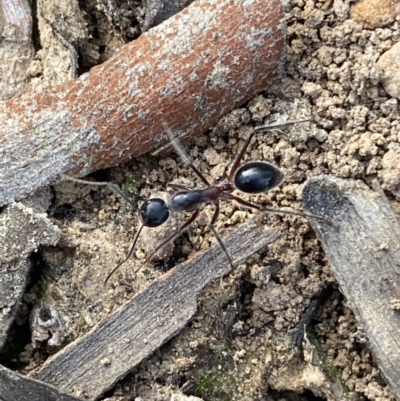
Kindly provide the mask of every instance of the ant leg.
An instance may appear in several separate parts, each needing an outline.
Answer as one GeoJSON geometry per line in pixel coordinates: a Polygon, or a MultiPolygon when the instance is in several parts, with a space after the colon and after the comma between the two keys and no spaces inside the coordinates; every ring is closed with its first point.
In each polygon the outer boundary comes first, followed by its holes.
{"type": "Polygon", "coordinates": [[[182,226],[159,245],[156,248],[151,254],[151,255],[146,258],[145,262],[134,271],[135,275],[142,267],[145,264],[160,250],[177,236],[180,234],[196,220],[201,210],[197,209],[191,216],[182,226]]]}
{"type": "Polygon", "coordinates": [[[104,285],[107,285],[108,282],[111,277],[115,272],[117,270],[127,261],[132,257],[136,244],[137,241],[142,230],[144,226],[142,223],[138,231],[137,232],[133,242],[130,250],[128,254],[125,259],[121,262],[115,267],[112,270],[107,276],[104,282],[104,285]]]}
{"type": "MultiPolygon", "coordinates": [[[[153,251],[151,255],[147,257],[144,263],[140,265],[137,269],[134,270],[134,275],[161,249],[171,241],[178,235],[188,227],[198,216],[200,211],[196,210],[184,225],[183,225],[175,232],[171,235],[164,241],[153,251]]],[[[141,225],[136,235],[132,245],[130,251],[125,259],[115,267],[113,269],[109,274],[104,282],[105,286],[110,278],[118,268],[128,260],[130,259],[133,254],[137,241],[144,225],[141,225]]]]}
{"type": "Polygon", "coordinates": [[[289,121],[282,123],[277,123],[265,126],[258,126],[253,129],[257,132],[262,132],[267,131],[284,129],[294,124],[306,122],[310,121],[310,119],[303,119],[299,120],[295,120],[289,121]]]}
{"type": "Polygon", "coordinates": [[[226,255],[233,270],[234,266],[233,263],[227,250],[219,234],[215,228],[214,225],[217,220],[219,216],[220,211],[220,207],[219,200],[215,205],[215,211],[209,226],[213,234],[217,240],[222,249],[226,255]]]}
{"type": "Polygon", "coordinates": [[[178,190],[189,191],[193,189],[188,187],[187,186],[182,184],[177,184],[169,183],[168,182],[167,187],[169,187],[173,190],[178,190]]]}
{"type": "Polygon", "coordinates": [[[249,135],[240,151],[235,160],[228,176],[228,181],[232,181],[232,180],[247,149],[252,139],[256,133],[260,132],[273,130],[285,128],[291,125],[298,123],[309,121],[308,119],[304,120],[299,120],[289,121],[285,123],[268,125],[269,126],[262,126],[254,128],[252,133],[249,135]]]}
{"type": "Polygon", "coordinates": [[[280,214],[294,215],[296,216],[313,218],[318,220],[323,221],[336,228],[338,228],[338,225],[327,219],[322,217],[307,213],[294,211],[293,210],[279,209],[254,204],[234,195],[229,199],[231,199],[246,207],[258,210],[262,212],[266,212],[280,214]]]}
{"type": "Polygon", "coordinates": [[[107,187],[115,193],[116,193],[120,196],[127,202],[136,209],[138,205],[134,203],[115,183],[109,182],[103,182],[84,180],[73,177],[71,177],[61,173],[59,173],[60,177],[68,181],[75,182],[81,184],[99,186],[103,186],[107,187]]]}
{"type": "Polygon", "coordinates": [[[163,124],[165,129],[168,135],[170,142],[174,148],[185,164],[186,164],[192,169],[195,174],[207,187],[211,186],[209,182],[197,168],[192,162],[190,158],[186,152],[179,143],[174,137],[170,128],[164,123],[163,124]]]}
{"type": "Polygon", "coordinates": [[[249,135],[244,144],[242,148],[236,158],[231,168],[230,172],[228,176],[228,181],[231,182],[235,174],[244,155],[250,143],[256,132],[254,129],[253,132],[249,135]]]}

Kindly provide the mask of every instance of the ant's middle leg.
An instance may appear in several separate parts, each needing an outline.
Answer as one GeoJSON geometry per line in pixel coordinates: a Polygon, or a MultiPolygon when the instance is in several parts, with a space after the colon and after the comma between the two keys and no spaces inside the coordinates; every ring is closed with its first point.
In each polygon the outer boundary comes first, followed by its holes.
{"type": "Polygon", "coordinates": [[[215,206],[215,211],[209,226],[213,234],[217,240],[220,246],[226,255],[233,270],[234,266],[234,265],[228,252],[218,232],[215,228],[215,224],[219,216],[220,210],[220,204],[218,200],[215,206]]]}
{"type": "Polygon", "coordinates": [[[194,188],[189,188],[188,186],[181,184],[168,183],[167,186],[168,187],[175,191],[190,191],[194,188]]]}

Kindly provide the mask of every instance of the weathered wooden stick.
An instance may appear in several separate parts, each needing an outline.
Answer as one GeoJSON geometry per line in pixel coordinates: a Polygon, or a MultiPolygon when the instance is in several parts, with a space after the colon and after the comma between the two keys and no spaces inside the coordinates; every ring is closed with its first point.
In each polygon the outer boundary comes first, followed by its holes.
{"type": "Polygon", "coordinates": [[[0,9],[2,12],[5,24],[11,24],[17,26],[21,29],[22,34],[26,36],[30,36],[32,32],[32,17],[31,6],[28,0],[0,0],[0,9]]]}
{"type": "Polygon", "coordinates": [[[62,393],[52,386],[34,379],[28,378],[17,373],[0,365],[0,401],[43,401],[47,400],[62,401],[82,401],[82,399],[80,398],[62,393]]]}
{"type": "Polygon", "coordinates": [[[370,348],[381,371],[396,397],[400,400],[400,312],[391,308],[391,301],[400,299],[400,225],[399,220],[382,191],[373,191],[360,181],[337,179],[326,176],[320,176],[309,181],[304,190],[303,196],[306,209],[315,214],[325,216],[341,226],[338,230],[320,221],[313,221],[312,225],[320,238],[330,262],[332,270],[357,319],[364,329],[369,341],[370,348]]]}
{"type": "MultiPolygon", "coordinates": [[[[219,245],[218,245],[188,262],[179,266],[152,284],[143,292],[139,294],[82,338],[70,344],[51,359],[47,361],[40,371],[33,373],[33,377],[52,384],[65,391],[74,392],[84,391],[92,398],[96,398],[106,391],[144,359],[175,335],[186,325],[196,312],[198,296],[207,284],[230,271],[231,267],[219,245]]],[[[227,250],[236,264],[242,263],[250,256],[278,238],[280,233],[272,230],[266,231],[254,220],[230,235],[225,243],[227,250]]]]}
{"type": "Polygon", "coordinates": [[[280,72],[284,46],[284,26],[281,0],[197,0],[180,13],[144,34],[135,41],[123,46],[117,55],[78,79],[44,91],[31,91],[19,97],[0,103],[0,205],[22,198],[36,189],[55,181],[59,172],[66,172],[71,175],[81,176],[95,170],[117,164],[155,148],[166,138],[162,123],[167,124],[172,130],[195,135],[209,128],[222,116],[266,87],[280,72]]]}

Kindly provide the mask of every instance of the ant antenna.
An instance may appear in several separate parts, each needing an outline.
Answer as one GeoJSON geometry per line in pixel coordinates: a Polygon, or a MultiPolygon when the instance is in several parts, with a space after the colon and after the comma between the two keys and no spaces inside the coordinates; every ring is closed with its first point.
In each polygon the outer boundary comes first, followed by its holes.
{"type": "Polygon", "coordinates": [[[127,202],[135,208],[137,208],[137,206],[115,183],[111,182],[104,182],[94,181],[84,180],[69,176],[59,172],[59,176],[65,180],[81,184],[107,187],[115,193],[116,193],[120,196],[127,202]]]}
{"type": "MultiPolygon", "coordinates": [[[[137,232],[129,252],[125,259],[112,269],[110,273],[107,276],[104,282],[104,286],[106,286],[109,280],[116,271],[127,261],[132,257],[137,241],[144,226],[142,223],[141,225],[137,232]]],[[[142,265],[134,271],[134,275],[135,274],[139,271],[142,266],[142,265]]]]}

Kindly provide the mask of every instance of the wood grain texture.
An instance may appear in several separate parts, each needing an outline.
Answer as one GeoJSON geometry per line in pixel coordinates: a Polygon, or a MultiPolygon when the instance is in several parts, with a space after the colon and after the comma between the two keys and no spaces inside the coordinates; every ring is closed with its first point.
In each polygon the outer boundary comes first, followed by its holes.
{"type": "Polygon", "coordinates": [[[82,401],[82,399],[80,398],[62,393],[52,386],[30,378],[25,377],[1,365],[0,366],[0,400],[3,401],[82,401]]]}
{"type": "MultiPolygon", "coordinates": [[[[177,267],[152,284],[144,291],[136,296],[85,336],[70,344],[51,359],[47,361],[40,371],[33,373],[33,377],[51,384],[62,390],[79,394],[84,391],[90,398],[97,398],[122,378],[145,358],[178,333],[191,320],[197,309],[197,299],[205,286],[215,279],[228,273],[231,268],[224,253],[218,245],[208,251],[177,267]]],[[[242,263],[250,256],[278,238],[280,233],[272,230],[266,231],[254,220],[238,230],[227,239],[225,244],[232,259],[236,264],[242,263]]]]}
{"type": "Polygon", "coordinates": [[[26,36],[30,36],[32,32],[32,15],[30,2],[27,0],[0,0],[0,6],[4,20],[4,24],[9,24],[17,26],[21,30],[22,34],[26,36]]]}
{"type": "Polygon", "coordinates": [[[195,135],[208,129],[222,116],[267,87],[269,82],[280,75],[284,46],[284,26],[281,0],[197,0],[184,10],[125,46],[111,59],[75,80],[46,90],[31,91],[19,97],[0,103],[0,205],[19,199],[41,187],[58,180],[58,173],[63,172],[76,176],[85,175],[92,171],[117,164],[158,147],[166,138],[163,128],[164,122],[177,134],[189,133],[195,135]]]}
{"type": "Polygon", "coordinates": [[[312,213],[325,216],[341,226],[338,230],[324,223],[313,221],[312,225],[322,242],[331,265],[332,271],[357,319],[367,336],[371,350],[382,373],[394,394],[400,401],[400,312],[391,308],[391,301],[400,298],[400,225],[399,220],[382,191],[369,189],[366,185],[359,181],[338,179],[326,176],[320,176],[309,181],[304,190],[303,197],[306,208],[312,213]]]}

